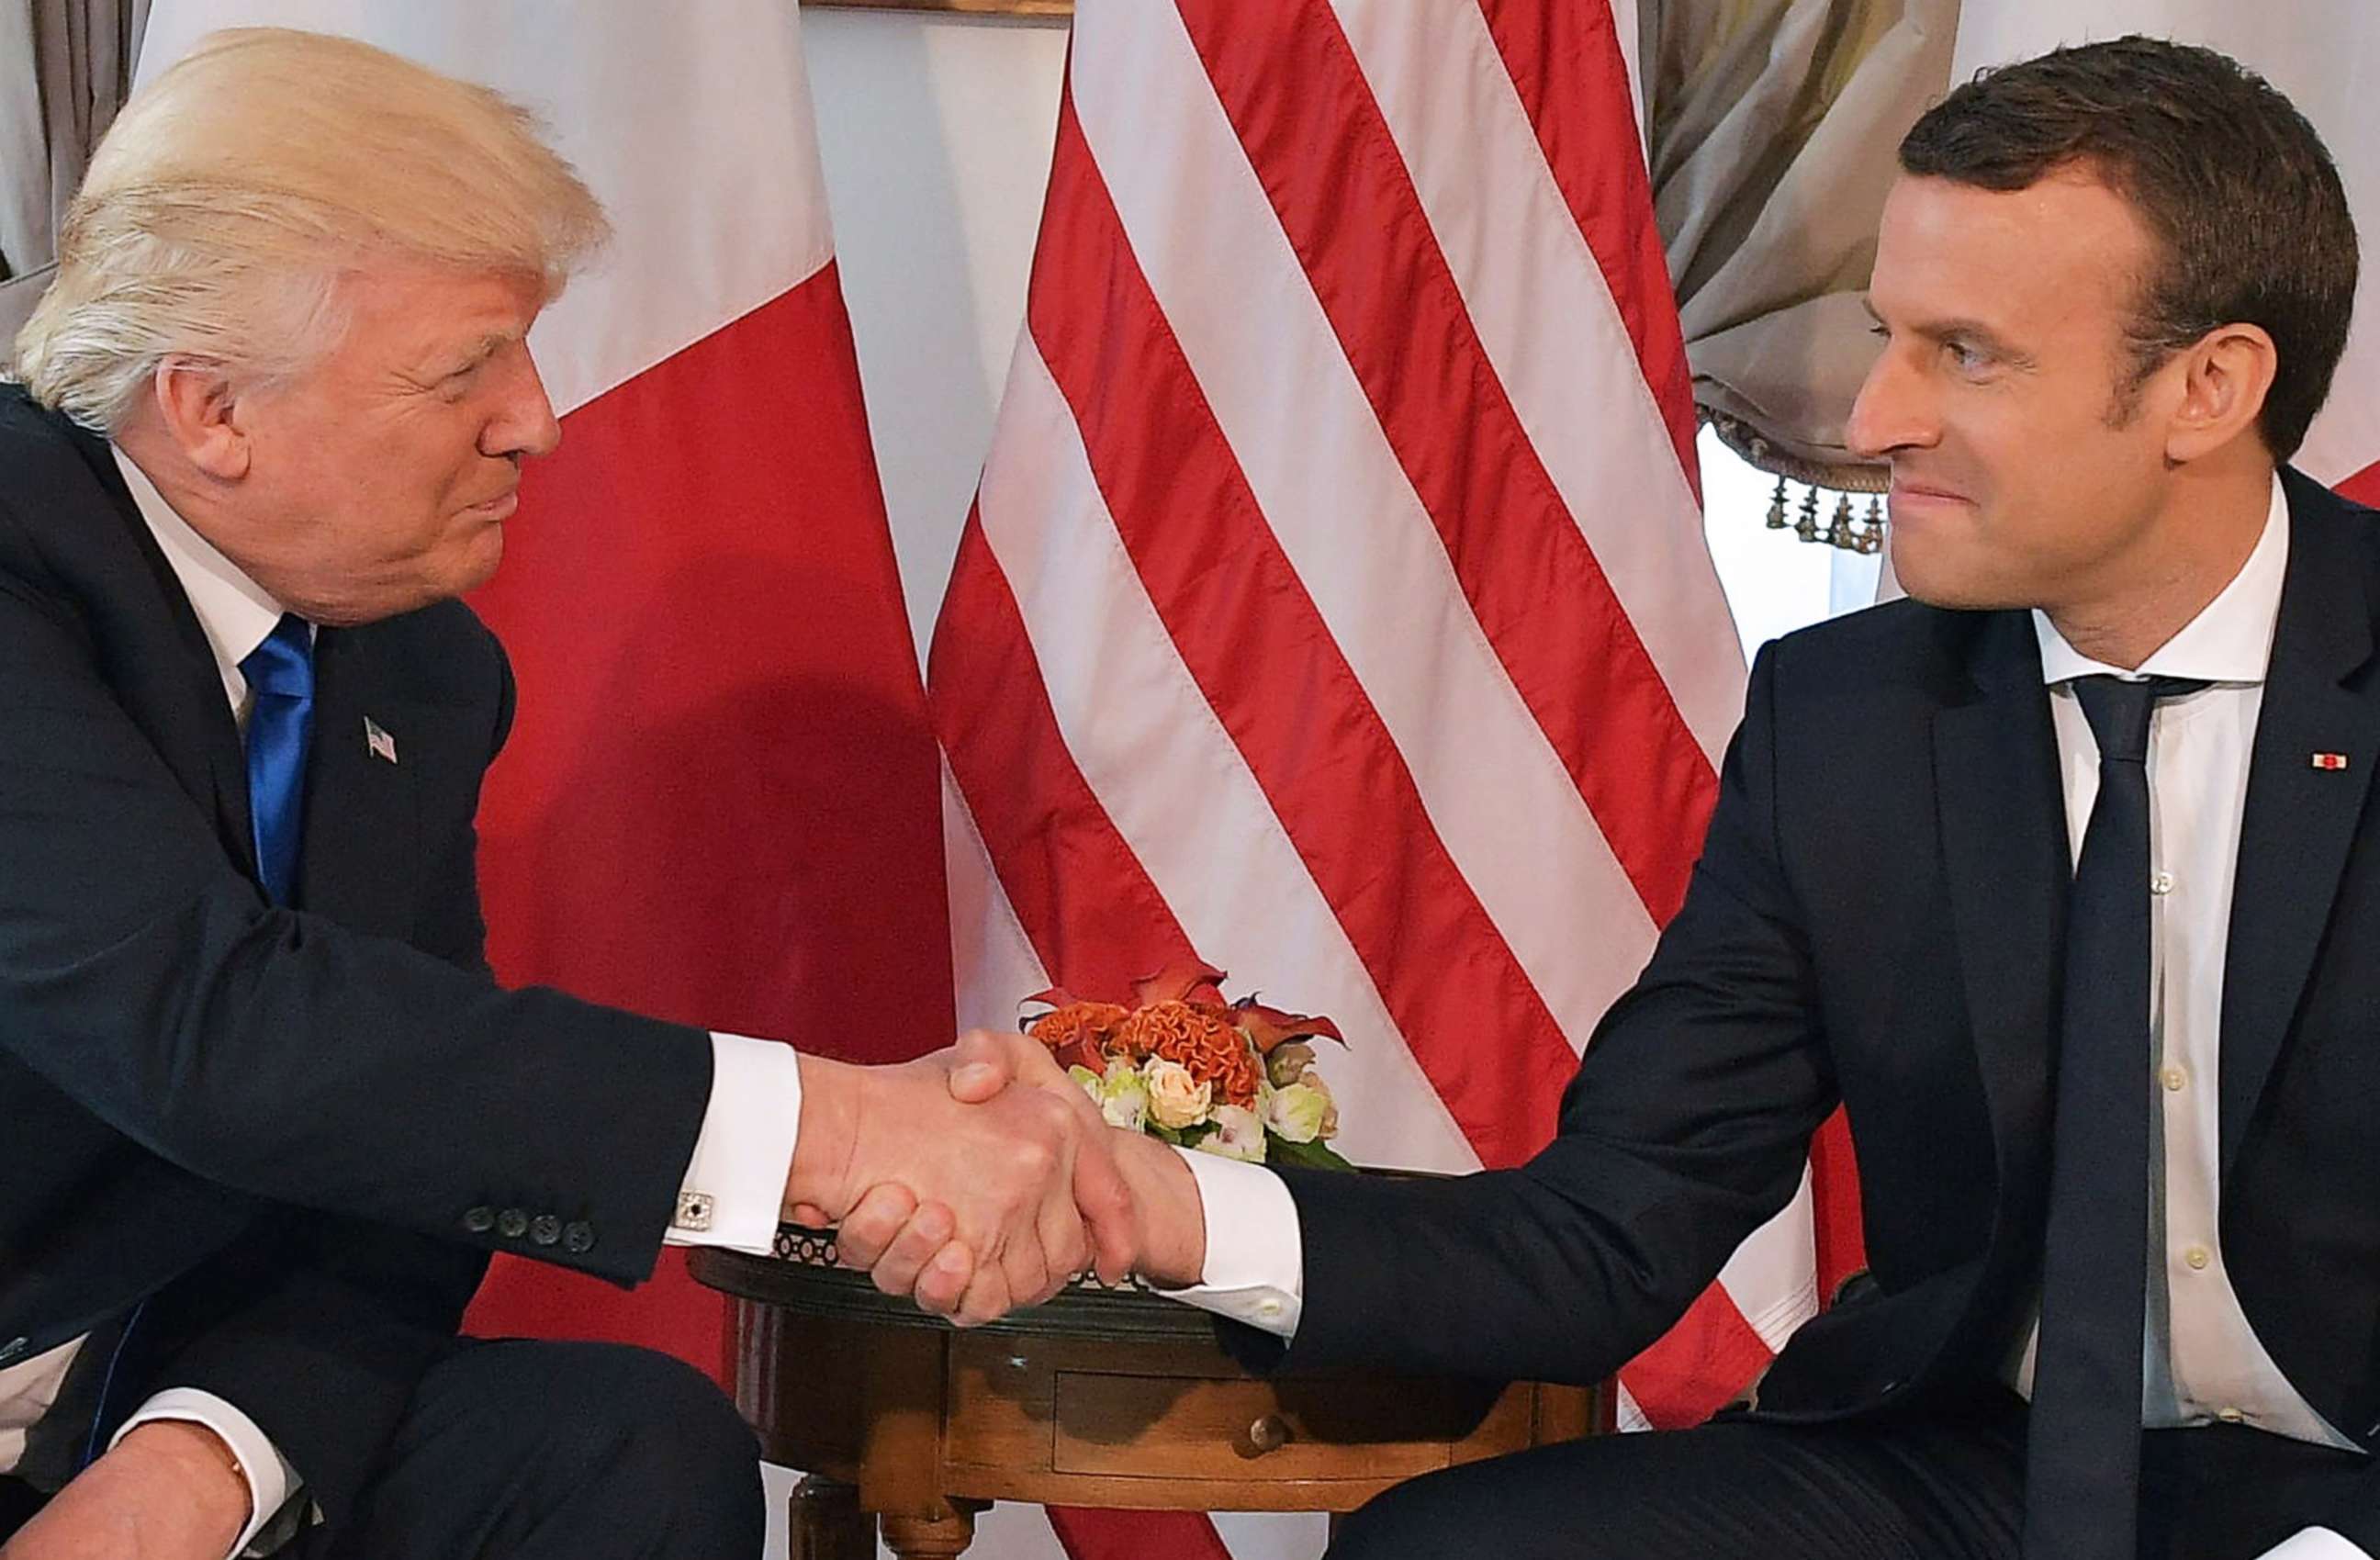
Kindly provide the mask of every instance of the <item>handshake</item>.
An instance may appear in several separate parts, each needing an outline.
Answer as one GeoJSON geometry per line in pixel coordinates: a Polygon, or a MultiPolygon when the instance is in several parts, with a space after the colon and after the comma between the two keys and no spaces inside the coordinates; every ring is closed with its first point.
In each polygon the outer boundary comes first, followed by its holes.
{"type": "Polygon", "coordinates": [[[843,1263],[867,1271],[884,1293],[913,1297],[923,1309],[971,1326],[1050,1298],[1079,1274],[1093,1271],[1111,1284],[1135,1272],[1166,1288],[1196,1284],[1204,1265],[1205,1221],[1194,1177],[1173,1149],[1145,1134],[1115,1129],[1037,1040],[976,1030],[944,1051],[900,1066],[865,1067],[801,1056],[802,1119],[784,1198],[784,1216],[799,1224],[836,1227],[843,1263]]]}

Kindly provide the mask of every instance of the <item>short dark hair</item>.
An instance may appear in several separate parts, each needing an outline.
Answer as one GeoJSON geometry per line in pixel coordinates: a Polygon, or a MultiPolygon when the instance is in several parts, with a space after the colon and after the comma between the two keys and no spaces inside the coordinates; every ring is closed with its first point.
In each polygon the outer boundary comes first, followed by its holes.
{"type": "Polygon", "coordinates": [[[2162,252],[2128,328],[2135,363],[2125,403],[2170,355],[2226,323],[2254,323],[2273,337],[2279,361],[2258,428],[2277,461],[2291,457],[2326,396],[2351,320],[2358,264],[2357,237],[2338,172],[2319,136],[2284,95],[2234,60],[2210,49],[2139,36],[2067,48],[1978,74],[1923,116],[1899,146],[1904,171],[2001,192],[2024,188],[2058,171],[2081,169],[2128,200],[2162,252]]]}

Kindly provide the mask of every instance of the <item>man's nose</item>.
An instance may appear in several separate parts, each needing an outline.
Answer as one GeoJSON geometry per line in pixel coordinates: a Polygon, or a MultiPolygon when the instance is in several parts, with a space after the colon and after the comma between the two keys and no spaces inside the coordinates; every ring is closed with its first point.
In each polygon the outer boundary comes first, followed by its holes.
{"type": "Polygon", "coordinates": [[[492,456],[540,456],[552,452],[561,442],[562,431],[537,369],[525,343],[516,343],[504,354],[505,377],[497,413],[483,429],[482,452],[492,456]]]}
{"type": "Polygon", "coordinates": [[[1882,461],[1897,450],[1931,446],[1938,439],[1938,424],[1921,375],[1906,361],[1903,354],[1888,346],[1871,368],[1858,393],[1845,429],[1845,445],[1855,456],[1867,461],[1882,461]]]}

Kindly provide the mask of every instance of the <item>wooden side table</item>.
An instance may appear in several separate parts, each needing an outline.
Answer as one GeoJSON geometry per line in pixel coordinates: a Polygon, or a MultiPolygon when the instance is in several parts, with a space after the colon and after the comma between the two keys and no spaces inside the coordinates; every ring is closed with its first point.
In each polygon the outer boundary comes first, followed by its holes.
{"type": "Polygon", "coordinates": [[[1152,1293],[1078,1288],[989,1327],[963,1332],[876,1291],[865,1276],[829,1266],[826,1241],[789,1230],[771,1259],[705,1248],[690,1254],[694,1276],[736,1299],[737,1402],[771,1460],[810,1471],[793,1494],[791,1560],[869,1560],[879,1521],[888,1548],[903,1558],[959,1555],[972,1541],[975,1514],[995,1499],[1113,1508],[1347,1512],[1405,1477],[1605,1429],[1607,1408],[1595,1389],[1366,1374],[1251,1376],[1218,1348],[1206,1314],[1152,1293]]]}

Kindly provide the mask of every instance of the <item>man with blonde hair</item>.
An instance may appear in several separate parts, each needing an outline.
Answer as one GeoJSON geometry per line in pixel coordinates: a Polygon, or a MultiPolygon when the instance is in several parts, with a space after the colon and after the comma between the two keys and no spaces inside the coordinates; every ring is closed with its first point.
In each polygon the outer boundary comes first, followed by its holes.
{"type": "Polygon", "coordinates": [[[483,956],[471,824],[482,772],[506,737],[514,690],[502,648],[457,599],[495,570],[522,464],[561,436],[524,339],[534,318],[606,234],[595,199],[504,100],[350,41],[262,30],[215,34],[131,102],[101,147],[63,228],[56,280],[16,343],[16,387],[0,388],[0,1537],[6,1560],[94,1555],[213,1560],[242,1552],[368,1557],[757,1554],[761,1530],[754,1444],[715,1386],[662,1357],[622,1347],[458,1340],[454,1329],[492,1250],[637,1283],[666,1240],[766,1250],[782,1210],[799,1205],[955,1240],[903,1243],[883,1280],[966,1321],[1044,1296],[1092,1258],[1120,1272],[1130,1211],[1094,1111],[1074,1092],[1025,1087],[962,1105],[949,1085],[969,1059],[1033,1064],[988,1035],[907,1068],[860,1070],[492,981],[483,956]]]}

